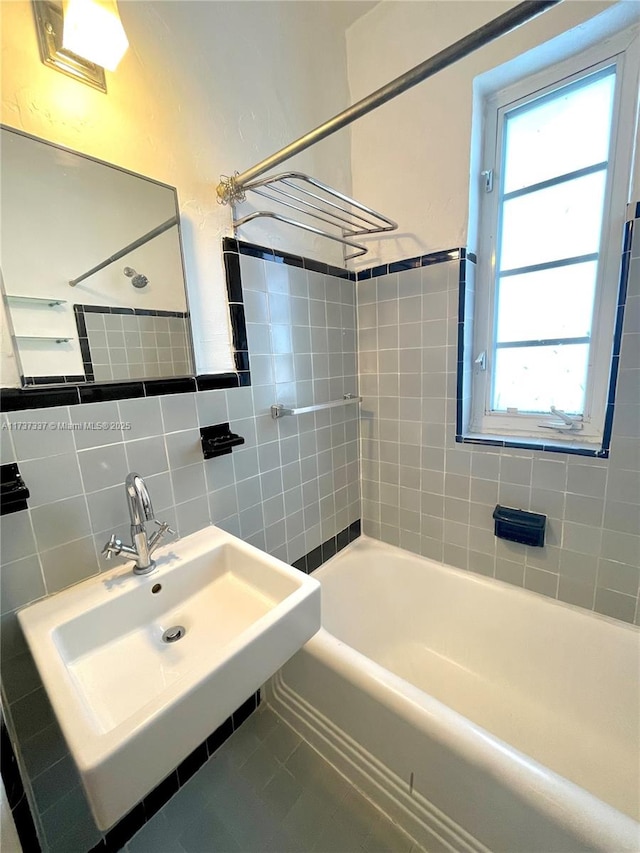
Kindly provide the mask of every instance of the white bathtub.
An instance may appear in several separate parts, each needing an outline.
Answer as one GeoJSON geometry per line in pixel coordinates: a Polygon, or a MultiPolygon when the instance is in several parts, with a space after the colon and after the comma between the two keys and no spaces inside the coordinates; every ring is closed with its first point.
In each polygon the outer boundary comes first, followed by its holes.
{"type": "Polygon", "coordinates": [[[640,630],[511,586],[445,566],[363,536],[314,573],[322,585],[323,628],[267,685],[267,702],[309,742],[428,851],[504,851],[508,853],[571,853],[593,851],[640,851],[640,688],[639,684],[640,630]]]}

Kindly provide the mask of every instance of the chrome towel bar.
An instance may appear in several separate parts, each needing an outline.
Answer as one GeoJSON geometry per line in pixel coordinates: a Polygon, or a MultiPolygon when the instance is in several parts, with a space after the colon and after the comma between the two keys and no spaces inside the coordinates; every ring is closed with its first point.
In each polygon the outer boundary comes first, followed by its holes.
{"type": "Polygon", "coordinates": [[[271,406],[271,414],[273,419],[277,419],[286,416],[294,416],[343,406],[362,401],[362,397],[349,394],[346,394],[342,400],[321,403],[309,406],[293,408],[286,407],[281,404],[276,404],[271,406]]]}

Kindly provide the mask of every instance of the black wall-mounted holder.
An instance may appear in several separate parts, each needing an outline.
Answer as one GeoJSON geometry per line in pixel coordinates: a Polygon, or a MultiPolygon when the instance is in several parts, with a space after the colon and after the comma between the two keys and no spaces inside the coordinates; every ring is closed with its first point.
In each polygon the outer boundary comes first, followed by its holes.
{"type": "Polygon", "coordinates": [[[245,439],[236,434],[231,432],[229,423],[223,423],[217,425],[206,427],[200,429],[201,441],[205,460],[230,453],[231,454],[233,447],[244,444],[245,439]]]}
{"type": "Polygon", "coordinates": [[[496,505],[493,516],[495,522],[494,531],[496,537],[523,544],[538,547],[544,547],[546,523],[546,515],[496,505]]]}
{"type": "Polygon", "coordinates": [[[22,510],[27,509],[27,503],[30,493],[21,476],[18,467],[16,463],[5,464],[0,466],[0,515],[10,514],[22,510]]]}

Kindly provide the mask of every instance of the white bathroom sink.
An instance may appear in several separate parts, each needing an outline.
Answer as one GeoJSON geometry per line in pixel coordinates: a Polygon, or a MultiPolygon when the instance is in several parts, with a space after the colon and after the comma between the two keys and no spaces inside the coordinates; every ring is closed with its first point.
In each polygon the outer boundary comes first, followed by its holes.
{"type": "Polygon", "coordinates": [[[320,583],[218,528],[211,527],[158,549],[155,555],[157,570],[146,576],[134,575],[129,562],[19,611],[19,620],[84,785],[99,829],[107,829],[158,783],[292,656],[320,627],[320,583]],[[164,632],[181,637],[171,643],[163,639],[164,632]]]}

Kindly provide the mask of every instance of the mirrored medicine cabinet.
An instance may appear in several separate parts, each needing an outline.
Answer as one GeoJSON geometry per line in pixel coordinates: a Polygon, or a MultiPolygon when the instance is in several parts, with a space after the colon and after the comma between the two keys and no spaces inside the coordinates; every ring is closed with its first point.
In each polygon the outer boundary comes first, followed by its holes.
{"type": "Polygon", "coordinates": [[[157,379],[193,376],[194,367],[176,188],[3,126],[0,139],[2,304],[23,388],[57,385],[157,379]]]}

